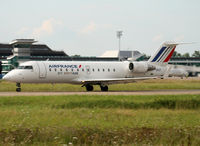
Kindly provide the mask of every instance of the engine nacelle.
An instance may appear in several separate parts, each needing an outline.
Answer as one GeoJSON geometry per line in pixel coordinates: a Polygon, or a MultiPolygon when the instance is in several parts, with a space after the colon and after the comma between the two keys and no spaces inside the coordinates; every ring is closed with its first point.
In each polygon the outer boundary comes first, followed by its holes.
{"type": "Polygon", "coordinates": [[[133,62],[129,63],[129,70],[136,73],[144,73],[148,71],[151,71],[156,69],[156,67],[145,62],[136,62],[132,63],[133,62]]]}

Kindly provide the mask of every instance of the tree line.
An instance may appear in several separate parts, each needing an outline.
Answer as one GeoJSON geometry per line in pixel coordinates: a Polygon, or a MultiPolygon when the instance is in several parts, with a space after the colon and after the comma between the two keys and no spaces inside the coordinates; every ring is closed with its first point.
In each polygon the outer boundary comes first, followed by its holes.
{"type": "Polygon", "coordinates": [[[187,53],[182,54],[177,52],[178,51],[174,51],[173,55],[171,56],[174,57],[186,57],[184,58],[193,57],[200,57],[200,51],[193,51],[195,52],[191,54],[187,52],[187,53]]]}

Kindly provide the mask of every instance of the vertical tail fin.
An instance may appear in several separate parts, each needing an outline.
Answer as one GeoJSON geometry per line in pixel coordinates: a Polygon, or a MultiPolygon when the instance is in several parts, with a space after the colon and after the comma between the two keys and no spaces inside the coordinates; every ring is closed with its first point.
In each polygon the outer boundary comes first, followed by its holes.
{"type": "Polygon", "coordinates": [[[152,56],[151,57],[148,61],[149,62],[162,62],[160,63],[164,62],[168,62],[170,59],[175,49],[178,44],[176,43],[171,43],[167,42],[165,43],[158,49],[156,53],[152,56]]]}

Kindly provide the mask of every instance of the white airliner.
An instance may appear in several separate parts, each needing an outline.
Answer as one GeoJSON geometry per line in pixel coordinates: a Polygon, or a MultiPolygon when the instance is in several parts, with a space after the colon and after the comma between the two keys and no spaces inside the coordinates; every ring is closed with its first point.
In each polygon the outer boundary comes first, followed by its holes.
{"type": "Polygon", "coordinates": [[[108,62],[88,61],[30,61],[22,63],[18,68],[11,71],[2,78],[5,80],[16,82],[17,87],[15,91],[20,92],[21,90],[20,83],[65,83],[80,84],[83,86],[85,86],[87,91],[93,91],[93,85],[99,85],[102,91],[108,91],[108,84],[127,83],[134,82],[139,80],[143,80],[161,77],[161,79],[167,70],[166,66],[173,53],[175,49],[178,44],[176,43],[172,43],[166,42],[159,48],[155,54],[149,60],[144,62],[126,61],[117,61],[113,62],[113,61],[108,62]]]}
{"type": "Polygon", "coordinates": [[[185,70],[187,69],[179,68],[172,68],[169,73],[168,76],[171,77],[181,77],[183,80],[183,77],[188,77],[189,73],[185,70]]]}

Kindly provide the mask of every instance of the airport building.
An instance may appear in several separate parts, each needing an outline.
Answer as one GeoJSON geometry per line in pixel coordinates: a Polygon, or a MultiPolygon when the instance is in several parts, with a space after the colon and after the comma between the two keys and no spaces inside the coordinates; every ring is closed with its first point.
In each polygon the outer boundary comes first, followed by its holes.
{"type": "MultiPolygon", "coordinates": [[[[55,51],[48,47],[47,45],[43,44],[37,44],[37,42],[33,39],[17,39],[15,40],[14,40],[9,43],[0,43],[0,75],[5,74],[11,70],[17,67],[21,63],[26,61],[35,60],[59,60],[72,61],[70,60],[79,61],[111,61],[126,60],[131,58],[133,60],[139,61],[144,60],[148,60],[148,58],[145,58],[140,52],[136,51],[107,51],[102,55],[98,57],[90,57],[74,56],[72,57],[68,55],[63,51],[55,51]]],[[[195,58],[192,57],[188,58],[172,58],[169,63],[171,64],[180,65],[195,66],[199,66],[200,68],[200,58],[195,58]]]]}
{"type": "Polygon", "coordinates": [[[16,39],[7,44],[3,43],[0,43],[0,74],[5,74],[14,68],[18,67],[19,63],[32,60],[40,60],[47,59],[52,57],[55,58],[66,57],[70,58],[69,57],[64,51],[54,51],[44,44],[33,44],[37,42],[36,41],[32,39],[16,39]]]}

